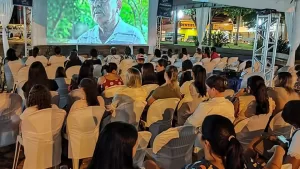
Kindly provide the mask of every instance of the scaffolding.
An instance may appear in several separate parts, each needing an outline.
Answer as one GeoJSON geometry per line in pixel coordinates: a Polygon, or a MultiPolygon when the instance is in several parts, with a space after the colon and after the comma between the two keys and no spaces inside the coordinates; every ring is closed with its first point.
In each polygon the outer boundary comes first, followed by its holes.
{"type": "Polygon", "coordinates": [[[258,15],[257,18],[255,38],[253,51],[252,64],[252,71],[255,72],[255,65],[259,65],[261,74],[263,74],[266,82],[267,86],[273,86],[274,69],[276,57],[278,38],[279,29],[280,21],[280,14],[276,14],[270,13],[272,14],[262,15],[258,15]]]}
{"type": "Polygon", "coordinates": [[[25,52],[24,56],[27,57],[29,56],[29,50],[32,50],[32,7],[29,7],[23,6],[23,10],[24,24],[24,32],[23,32],[25,48],[25,52]]]}
{"type": "Polygon", "coordinates": [[[157,28],[156,26],[157,32],[157,36],[156,45],[156,49],[160,49],[160,45],[162,36],[162,23],[163,17],[159,17],[161,16],[157,17],[157,28]]]}

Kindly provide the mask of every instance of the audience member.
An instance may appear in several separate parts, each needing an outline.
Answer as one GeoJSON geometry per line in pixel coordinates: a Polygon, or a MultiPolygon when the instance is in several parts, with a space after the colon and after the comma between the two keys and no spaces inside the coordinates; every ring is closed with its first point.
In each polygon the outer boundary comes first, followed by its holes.
{"type": "Polygon", "coordinates": [[[165,72],[165,68],[166,68],[168,64],[166,60],[165,59],[161,59],[159,60],[158,61],[156,66],[156,70],[157,74],[156,72],[158,83],[158,85],[162,85],[166,82],[164,76],[165,72]]]}
{"type": "Polygon", "coordinates": [[[223,96],[223,92],[227,89],[227,80],[222,77],[214,75],[213,75],[206,80],[207,93],[211,99],[209,101],[205,102],[201,102],[195,111],[187,120],[185,124],[190,125],[192,125],[196,127],[201,127],[203,121],[206,116],[214,114],[221,115],[225,117],[230,119],[233,123],[234,119],[234,107],[232,103],[223,96]]]}
{"type": "Polygon", "coordinates": [[[193,79],[192,76],[192,72],[193,64],[190,60],[186,60],[182,62],[182,72],[179,73],[179,86],[181,86],[187,81],[189,81],[193,79]]]}
{"type": "Polygon", "coordinates": [[[82,63],[78,56],[77,52],[73,51],[70,53],[69,60],[65,61],[64,65],[65,67],[66,72],[67,70],[67,69],[73,66],[81,66],[82,64],[82,63]]]}
{"type": "Polygon", "coordinates": [[[113,122],[107,125],[106,125],[99,135],[97,143],[95,149],[94,154],[90,163],[88,169],[139,169],[133,165],[133,157],[135,156],[138,145],[138,133],[135,127],[129,124],[121,122],[113,122]]]}
{"type": "Polygon", "coordinates": [[[98,94],[97,83],[91,79],[87,78],[83,78],[85,79],[82,79],[79,85],[79,89],[85,94],[85,98],[80,100],[75,101],[70,110],[70,112],[71,112],[78,109],[83,108],[90,106],[103,106],[105,105],[104,100],[101,96],[98,96],[98,94]]]}
{"type": "Polygon", "coordinates": [[[212,51],[211,56],[211,60],[218,58],[220,58],[220,54],[218,54],[216,48],[214,47],[212,47],[211,50],[212,51]]]}
{"type": "Polygon", "coordinates": [[[185,88],[189,91],[184,91],[180,93],[185,94],[183,99],[186,99],[186,105],[178,106],[177,115],[178,118],[177,123],[180,126],[184,125],[184,124],[189,116],[194,112],[200,103],[208,99],[208,96],[205,82],[206,80],[206,70],[200,65],[195,65],[192,69],[192,75],[194,80],[190,83],[188,82],[184,83],[184,85],[180,88],[185,88]]]}
{"type": "Polygon", "coordinates": [[[62,55],[61,54],[61,48],[57,46],[54,48],[54,51],[55,55],[51,56],[49,59],[48,65],[51,65],[58,64],[62,66],[63,66],[64,62],[66,61],[66,57],[62,55]]]}
{"type": "Polygon", "coordinates": [[[165,73],[164,71],[165,84],[161,86],[154,90],[153,94],[150,97],[147,102],[148,102],[148,105],[150,105],[156,100],[160,99],[173,98],[177,98],[181,99],[181,95],[179,86],[178,85],[178,71],[176,67],[174,66],[168,66],[166,69],[165,73]]]}
{"type": "MultiPolygon", "coordinates": [[[[136,56],[136,59],[139,56],[143,55],[144,58],[146,58],[148,56],[145,54],[144,48],[139,48],[139,50],[138,50],[138,55],[136,56]]],[[[147,60],[150,61],[150,60],[147,60]]],[[[149,58],[148,58],[149,59],[149,58]]]]}
{"type": "Polygon", "coordinates": [[[203,159],[192,164],[186,166],[185,169],[194,169],[198,168],[205,169],[244,169],[245,165],[243,153],[243,149],[240,143],[236,138],[236,134],[234,128],[234,126],[229,119],[219,115],[210,115],[205,118],[202,125],[201,132],[202,133],[201,138],[201,144],[204,150],[204,159],[203,159]]]}
{"type": "Polygon", "coordinates": [[[275,87],[269,90],[268,91],[269,96],[275,101],[276,106],[274,111],[274,115],[282,111],[283,108],[286,103],[291,100],[299,100],[300,98],[299,94],[293,89],[294,85],[293,84],[292,75],[288,72],[280,72],[275,79],[275,87]]]}
{"type": "Polygon", "coordinates": [[[66,75],[65,71],[63,67],[58,67],[56,71],[55,79],[56,78],[67,78],[66,75]]]}
{"type": "Polygon", "coordinates": [[[153,64],[149,63],[145,63],[142,68],[142,85],[155,84],[159,83],[157,81],[157,77],[155,73],[153,64]]]}
{"type": "Polygon", "coordinates": [[[151,62],[156,62],[161,59],[161,55],[162,55],[160,50],[159,49],[155,49],[154,54],[154,58],[151,59],[151,62]]]}
{"type": "Polygon", "coordinates": [[[173,53],[172,58],[176,61],[179,57],[179,49],[175,49],[174,51],[174,55],[173,53]]]}
{"type": "Polygon", "coordinates": [[[200,62],[202,58],[202,51],[199,47],[198,49],[197,47],[196,52],[193,57],[195,58],[196,62],[200,62]]]}
{"type": "Polygon", "coordinates": [[[5,63],[16,61],[15,62],[21,63],[19,60],[19,59],[16,54],[16,52],[13,48],[9,48],[7,51],[5,61],[5,63]]]}
{"type": "Polygon", "coordinates": [[[91,61],[93,65],[102,65],[101,61],[102,60],[98,59],[98,51],[97,50],[93,48],[92,50],[91,48],[90,54],[91,58],[90,62],[91,61]]]}
{"type": "Polygon", "coordinates": [[[87,78],[89,78],[95,81],[96,83],[96,79],[93,76],[93,72],[94,68],[92,63],[88,61],[85,61],[82,65],[81,67],[78,75],[73,75],[72,80],[70,85],[70,89],[73,90],[78,89],[78,87],[82,79],[87,78]]]}
{"type": "Polygon", "coordinates": [[[169,65],[173,65],[175,63],[176,59],[174,58],[173,57],[173,53],[172,49],[168,49],[167,56],[168,54],[168,60],[171,64],[169,65]]]}
{"type": "Polygon", "coordinates": [[[211,54],[210,56],[210,51],[209,47],[205,47],[204,54],[203,52],[202,58],[210,58],[211,54]]]}
{"type": "Polygon", "coordinates": [[[103,76],[98,79],[98,84],[101,85],[102,91],[110,87],[117,85],[123,85],[123,82],[121,78],[117,73],[117,69],[118,69],[117,65],[114,63],[108,63],[108,65],[106,65],[102,68],[107,72],[107,74],[103,76]]]}
{"type": "Polygon", "coordinates": [[[294,90],[298,92],[299,94],[300,90],[300,71],[299,71],[296,73],[297,77],[297,82],[295,83],[294,90]]]}
{"type": "Polygon", "coordinates": [[[133,55],[132,57],[132,52],[130,47],[128,46],[125,47],[124,56],[123,54],[122,59],[134,59],[133,55]]]}
{"type": "Polygon", "coordinates": [[[178,57],[183,61],[188,60],[190,59],[190,55],[188,53],[186,48],[182,48],[182,51],[181,56],[178,57]]]}
{"type": "Polygon", "coordinates": [[[266,87],[264,79],[260,76],[253,76],[248,79],[247,84],[247,89],[242,89],[235,95],[236,99],[234,103],[235,109],[235,116],[236,118],[235,123],[237,123],[242,120],[250,117],[256,115],[264,114],[268,114],[272,115],[272,113],[275,108],[275,103],[272,98],[269,97],[267,91],[267,87],[266,87]]]}
{"type": "Polygon", "coordinates": [[[37,61],[41,62],[44,66],[47,66],[48,62],[48,60],[45,56],[41,56],[37,55],[39,54],[39,48],[35,47],[34,47],[32,51],[32,56],[29,56],[26,61],[25,64],[27,66],[29,66],[33,63],[37,61]]]}
{"type": "Polygon", "coordinates": [[[172,59],[173,53],[172,49],[168,49],[167,54],[167,55],[170,59],[171,57],[172,59]]]}
{"type": "Polygon", "coordinates": [[[116,63],[117,65],[119,64],[121,60],[121,56],[119,55],[117,55],[117,49],[114,47],[112,47],[110,51],[111,54],[105,57],[104,60],[105,63],[116,63]]]}
{"type": "Polygon", "coordinates": [[[32,63],[29,69],[28,76],[28,81],[23,85],[22,89],[24,93],[25,98],[28,98],[28,95],[30,90],[34,85],[39,84],[46,86],[50,91],[55,91],[59,88],[58,87],[57,83],[53,80],[48,79],[45,69],[41,62],[37,62],[39,61],[32,63]]]}
{"type": "Polygon", "coordinates": [[[141,72],[143,66],[145,61],[144,55],[143,54],[139,54],[136,56],[136,60],[137,64],[138,65],[132,66],[137,69],[141,72]]]}
{"type": "MultiPolygon", "coordinates": [[[[14,78],[18,76],[17,75],[19,71],[23,66],[22,62],[16,55],[16,51],[13,49],[11,48],[7,50],[7,52],[6,57],[4,61],[4,71],[6,83],[7,88],[6,88],[8,93],[10,93],[11,90],[13,90],[14,84],[17,83],[17,79],[14,78]]],[[[2,61],[1,59],[0,63],[2,61]]],[[[0,74],[1,76],[1,72],[0,74]]]]}

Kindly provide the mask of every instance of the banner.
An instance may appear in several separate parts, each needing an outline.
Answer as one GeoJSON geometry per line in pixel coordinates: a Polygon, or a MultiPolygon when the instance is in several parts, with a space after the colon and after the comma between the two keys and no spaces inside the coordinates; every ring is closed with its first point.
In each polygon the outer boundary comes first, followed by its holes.
{"type": "Polygon", "coordinates": [[[34,0],[13,0],[13,4],[17,6],[25,6],[32,7],[32,1],[34,0]]]}
{"type": "Polygon", "coordinates": [[[167,18],[171,17],[171,15],[173,4],[173,0],[159,0],[158,4],[158,8],[157,15],[159,17],[167,17],[167,18]]]}

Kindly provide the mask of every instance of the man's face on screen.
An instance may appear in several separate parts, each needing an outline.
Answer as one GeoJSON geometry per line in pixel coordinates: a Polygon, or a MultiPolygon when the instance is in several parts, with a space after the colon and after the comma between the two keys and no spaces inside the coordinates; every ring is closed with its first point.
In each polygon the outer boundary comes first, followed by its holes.
{"type": "Polygon", "coordinates": [[[118,5],[118,1],[120,0],[89,0],[91,7],[91,11],[94,21],[100,24],[113,21],[114,18],[115,20],[115,16],[118,15],[118,10],[119,12],[118,5]]]}

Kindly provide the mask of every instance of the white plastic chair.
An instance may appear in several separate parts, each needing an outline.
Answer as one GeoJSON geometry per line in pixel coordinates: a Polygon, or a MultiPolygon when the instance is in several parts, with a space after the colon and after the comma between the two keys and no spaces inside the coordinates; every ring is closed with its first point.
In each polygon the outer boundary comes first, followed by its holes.
{"type": "Polygon", "coordinates": [[[151,93],[153,91],[158,87],[160,86],[157,84],[146,84],[148,85],[144,85],[141,87],[147,91],[147,92],[148,97],[151,93]]]}
{"type": "Polygon", "coordinates": [[[0,143],[0,147],[2,147],[16,143],[16,139],[19,132],[19,123],[20,121],[19,116],[22,112],[22,99],[19,95],[15,94],[5,93],[1,93],[0,96],[0,143]]]}
{"type": "Polygon", "coordinates": [[[69,95],[68,89],[68,85],[65,78],[56,78],[55,80],[58,86],[58,88],[57,92],[58,92],[60,97],[59,106],[60,108],[64,108],[67,105],[68,101],[68,93],[69,95]]]}
{"type": "Polygon", "coordinates": [[[22,137],[18,136],[16,145],[15,156],[13,165],[13,169],[17,168],[18,161],[21,145],[25,146],[24,147],[25,160],[23,169],[37,169],[48,168],[59,165],[61,162],[61,130],[64,120],[66,113],[65,111],[61,109],[49,108],[26,114],[22,114],[22,128],[21,126],[22,133],[22,137]]]}
{"type": "Polygon", "coordinates": [[[56,65],[53,65],[45,67],[46,72],[48,77],[48,79],[55,79],[56,73],[58,67],[56,65]]]}
{"type": "Polygon", "coordinates": [[[282,115],[282,112],[281,112],[277,114],[272,118],[272,119],[269,126],[269,133],[277,136],[283,135],[284,136],[287,138],[290,138],[292,133],[292,128],[293,128],[290,124],[285,122],[281,115],[282,115]]]}
{"type": "Polygon", "coordinates": [[[148,149],[147,152],[156,162],[160,168],[169,169],[180,169],[184,167],[186,165],[192,163],[192,157],[193,147],[197,132],[195,127],[191,126],[183,126],[174,128],[171,129],[163,132],[156,137],[154,141],[154,145],[153,149],[148,149]],[[176,134],[176,131],[173,130],[177,130],[176,134]]]}
{"type": "Polygon", "coordinates": [[[72,76],[76,74],[80,74],[79,73],[81,66],[73,66],[69,68],[66,70],[66,75],[68,79],[72,79],[72,76]]]}
{"type": "Polygon", "coordinates": [[[102,95],[105,102],[105,105],[110,105],[114,96],[117,91],[124,87],[123,85],[115,85],[117,86],[113,86],[108,88],[103,91],[102,95]]]}
{"type": "Polygon", "coordinates": [[[261,115],[256,115],[249,118],[247,118],[239,122],[235,125],[235,130],[237,138],[240,142],[243,147],[243,148],[247,148],[247,147],[252,140],[256,137],[261,136],[261,135],[264,131],[271,115],[269,114],[265,114],[261,115]]]}
{"type": "Polygon", "coordinates": [[[143,165],[144,159],[146,154],[146,150],[149,143],[150,139],[152,135],[150,132],[145,131],[142,131],[138,132],[138,146],[136,154],[133,159],[134,162],[133,162],[135,166],[142,167],[143,165]]]}
{"type": "Polygon", "coordinates": [[[6,81],[7,87],[7,91],[9,91],[13,89],[15,84],[17,81],[17,75],[19,71],[23,66],[21,62],[22,61],[16,60],[18,61],[11,61],[4,65],[4,70],[6,81]]]}
{"type": "Polygon", "coordinates": [[[172,126],[172,121],[175,110],[180,100],[181,99],[175,98],[170,98],[166,99],[161,99],[157,100],[151,104],[148,110],[147,115],[146,126],[149,127],[149,131],[153,134],[150,141],[150,145],[152,145],[155,137],[160,133],[168,129],[172,126]]]}
{"type": "Polygon", "coordinates": [[[51,103],[54,104],[59,107],[60,100],[60,96],[58,92],[54,91],[50,91],[52,99],[51,98],[51,103]]]}
{"type": "Polygon", "coordinates": [[[102,69],[102,65],[94,65],[93,76],[97,78],[101,77],[102,75],[102,71],[101,73],[102,69]]]}
{"type": "Polygon", "coordinates": [[[94,150],[98,139],[99,133],[99,127],[103,115],[106,108],[99,106],[91,106],[84,108],[75,110],[69,113],[67,119],[67,134],[69,142],[68,147],[68,158],[71,158],[73,162],[73,169],[79,169],[79,159],[88,158],[93,156],[94,150]]]}

